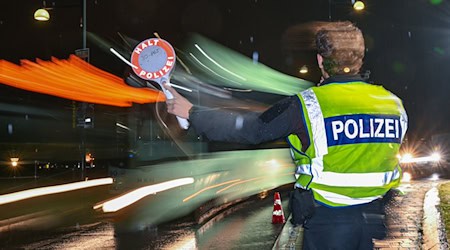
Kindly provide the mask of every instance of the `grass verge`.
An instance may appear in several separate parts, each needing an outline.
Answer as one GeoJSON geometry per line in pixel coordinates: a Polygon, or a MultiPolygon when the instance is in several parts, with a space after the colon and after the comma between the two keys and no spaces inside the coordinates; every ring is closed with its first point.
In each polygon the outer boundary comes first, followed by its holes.
{"type": "Polygon", "coordinates": [[[450,240],[450,182],[447,182],[440,185],[439,188],[440,206],[442,219],[445,225],[447,240],[450,240]]]}

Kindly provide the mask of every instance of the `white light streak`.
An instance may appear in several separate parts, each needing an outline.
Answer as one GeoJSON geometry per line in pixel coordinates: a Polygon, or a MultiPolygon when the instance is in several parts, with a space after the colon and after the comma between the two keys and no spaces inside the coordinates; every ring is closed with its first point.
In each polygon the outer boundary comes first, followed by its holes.
{"type": "Polygon", "coordinates": [[[116,126],[118,126],[119,127],[130,131],[130,128],[120,123],[116,122],[116,126]]]}
{"type": "Polygon", "coordinates": [[[151,194],[155,194],[158,192],[164,191],[173,188],[193,183],[195,179],[190,177],[186,178],[177,179],[157,184],[143,187],[137,189],[130,192],[126,194],[93,207],[95,209],[102,208],[103,212],[107,213],[108,212],[115,212],[128,206],[151,194]]]}
{"type": "Polygon", "coordinates": [[[17,192],[3,195],[0,196],[0,205],[14,202],[35,197],[52,194],[59,193],[81,189],[86,188],[103,185],[112,184],[114,180],[111,178],[101,178],[103,179],[98,179],[86,181],[72,183],[60,185],[31,189],[17,192]]]}
{"type": "Polygon", "coordinates": [[[205,65],[197,58],[191,53],[189,53],[191,57],[193,57],[195,61],[201,65],[201,66],[205,68],[209,71],[221,78],[224,78],[222,79],[228,80],[227,78],[221,75],[214,71],[210,68],[205,65]]]}
{"type": "Polygon", "coordinates": [[[243,77],[232,72],[224,67],[218,63],[213,59],[205,52],[202,50],[198,44],[195,44],[195,47],[208,59],[220,68],[225,71],[232,75],[233,75],[242,80],[246,81],[247,79],[243,77]]]}
{"type": "Polygon", "coordinates": [[[176,88],[181,89],[188,92],[192,92],[192,90],[188,88],[181,86],[171,83],[169,83],[170,86],[176,88]]]}
{"type": "Polygon", "coordinates": [[[416,163],[433,162],[438,162],[440,159],[440,157],[436,155],[431,155],[431,156],[411,158],[403,157],[402,158],[400,161],[400,163],[416,163]]]}
{"type": "Polygon", "coordinates": [[[112,48],[110,48],[110,51],[115,55],[121,60],[128,65],[133,68],[137,69],[138,67],[127,60],[125,58],[112,48]]]}

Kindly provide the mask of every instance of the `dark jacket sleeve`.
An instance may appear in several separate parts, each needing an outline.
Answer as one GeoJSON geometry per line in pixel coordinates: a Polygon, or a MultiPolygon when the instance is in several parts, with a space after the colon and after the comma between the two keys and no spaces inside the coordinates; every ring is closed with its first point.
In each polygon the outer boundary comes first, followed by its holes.
{"type": "Polygon", "coordinates": [[[300,103],[297,96],[291,96],[283,99],[262,113],[252,112],[243,113],[235,111],[220,109],[211,109],[196,107],[191,111],[189,119],[192,127],[194,128],[197,134],[205,137],[211,141],[218,141],[239,143],[252,144],[257,144],[272,141],[286,137],[291,134],[296,134],[302,138],[306,133],[301,112],[300,103]]]}

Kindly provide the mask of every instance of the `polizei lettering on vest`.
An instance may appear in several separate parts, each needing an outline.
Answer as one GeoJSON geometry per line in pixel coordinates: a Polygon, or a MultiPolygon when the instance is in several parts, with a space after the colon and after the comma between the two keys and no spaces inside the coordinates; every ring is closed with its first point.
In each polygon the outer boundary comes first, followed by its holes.
{"type": "Polygon", "coordinates": [[[325,123],[327,134],[327,141],[329,146],[356,143],[387,142],[400,143],[401,128],[400,126],[399,117],[391,115],[348,115],[344,116],[341,116],[326,118],[325,123]]]}

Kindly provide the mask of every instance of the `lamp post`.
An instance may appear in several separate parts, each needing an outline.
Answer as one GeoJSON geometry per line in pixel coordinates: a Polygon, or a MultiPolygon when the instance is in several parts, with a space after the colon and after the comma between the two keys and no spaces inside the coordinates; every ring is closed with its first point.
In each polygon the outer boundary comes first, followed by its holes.
{"type": "Polygon", "coordinates": [[[85,49],[87,48],[86,43],[86,35],[87,27],[86,10],[86,0],[83,0],[82,5],[82,45],[83,47],[81,48],[85,49]]]}
{"type": "Polygon", "coordinates": [[[34,178],[36,181],[37,177],[37,160],[35,160],[34,163],[34,178]]]}
{"type": "MultiPolygon", "coordinates": [[[[86,0],[82,0],[82,16],[80,24],[82,28],[82,48],[75,51],[75,54],[79,57],[89,62],[89,51],[87,47],[87,11],[86,0]]],[[[86,164],[85,159],[86,152],[85,143],[85,137],[86,137],[84,128],[86,128],[85,120],[83,117],[83,124],[77,124],[78,127],[82,126],[81,131],[81,143],[80,148],[81,158],[80,156],[81,162],[81,179],[85,179],[85,168],[86,164]]],[[[37,10],[34,14],[34,18],[38,21],[47,21],[50,19],[50,15],[47,11],[54,8],[47,8],[44,0],[43,2],[43,8],[37,10]]],[[[88,105],[85,103],[81,103],[80,108],[88,105]]],[[[73,112],[77,112],[75,107],[73,112]]],[[[75,101],[72,102],[75,104],[75,101]]],[[[73,106],[76,107],[76,105],[73,106]]],[[[35,176],[36,179],[36,173],[35,176]]]]}

